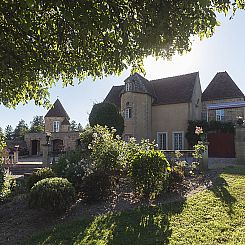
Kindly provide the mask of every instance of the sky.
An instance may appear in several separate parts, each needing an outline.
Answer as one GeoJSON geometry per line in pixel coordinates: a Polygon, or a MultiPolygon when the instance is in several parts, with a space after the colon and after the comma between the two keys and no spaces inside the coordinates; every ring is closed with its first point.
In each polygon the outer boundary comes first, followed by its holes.
{"type": "MultiPolygon", "coordinates": [[[[196,38],[192,47],[192,51],[182,56],[175,55],[170,62],[162,59],[154,60],[156,59],[151,57],[146,58],[144,63],[146,72],[146,78],[150,80],[184,74],[199,71],[202,90],[204,90],[217,72],[226,71],[245,94],[245,11],[239,11],[231,21],[228,17],[219,16],[218,18],[221,23],[212,37],[201,41],[196,38]]],[[[51,102],[55,102],[58,97],[71,119],[85,126],[88,122],[88,117],[94,103],[102,102],[110,90],[113,85],[122,85],[124,81],[130,74],[130,70],[126,70],[119,77],[115,76],[110,76],[106,78],[93,81],[89,78],[79,84],[76,81],[74,86],[62,88],[61,81],[57,85],[50,90],[50,95],[51,102]]],[[[47,113],[47,109],[42,107],[35,106],[32,101],[26,105],[19,105],[14,109],[10,109],[0,105],[0,127],[4,129],[8,125],[12,125],[14,129],[15,127],[22,118],[29,125],[35,115],[43,116],[47,113]]]]}

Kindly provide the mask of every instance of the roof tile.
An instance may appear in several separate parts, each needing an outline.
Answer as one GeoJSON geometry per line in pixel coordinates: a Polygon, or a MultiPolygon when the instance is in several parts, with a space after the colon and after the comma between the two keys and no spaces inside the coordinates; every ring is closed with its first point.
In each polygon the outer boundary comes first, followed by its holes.
{"type": "Polygon", "coordinates": [[[45,116],[46,117],[64,117],[68,119],[68,120],[70,119],[67,113],[59,100],[60,99],[57,99],[50,110],[49,110],[45,116]]]}
{"type": "Polygon", "coordinates": [[[218,72],[202,94],[202,101],[207,101],[223,99],[238,98],[243,98],[244,96],[243,92],[241,91],[226,71],[224,72],[218,72]]]}

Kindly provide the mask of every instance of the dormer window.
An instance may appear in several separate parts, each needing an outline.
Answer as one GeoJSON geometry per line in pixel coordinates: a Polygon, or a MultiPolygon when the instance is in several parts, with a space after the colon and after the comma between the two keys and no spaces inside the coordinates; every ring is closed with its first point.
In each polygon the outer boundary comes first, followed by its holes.
{"type": "Polygon", "coordinates": [[[60,130],[60,122],[58,121],[54,121],[53,124],[53,132],[59,132],[60,130]]]}
{"type": "Polygon", "coordinates": [[[127,82],[125,85],[125,90],[126,92],[131,91],[133,91],[133,83],[131,82],[127,82]]]}

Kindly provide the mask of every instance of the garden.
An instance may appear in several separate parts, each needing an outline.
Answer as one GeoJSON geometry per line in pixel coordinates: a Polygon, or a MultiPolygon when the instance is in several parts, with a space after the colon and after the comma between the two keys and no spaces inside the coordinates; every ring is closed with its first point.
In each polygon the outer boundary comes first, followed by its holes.
{"type": "MultiPolygon", "coordinates": [[[[181,153],[177,151],[172,157],[167,159],[162,151],[157,150],[155,143],[148,140],[143,140],[138,144],[133,137],[127,142],[123,141],[114,128],[98,126],[88,127],[81,133],[81,140],[83,148],[68,152],[60,157],[58,161],[46,168],[38,170],[31,175],[23,182],[15,183],[9,174],[1,174],[1,198],[0,211],[1,239],[0,244],[16,244],[16,241],[23,244],[170,244],[215,244],[219,243],[238,244],[243,244],[245,240],[244,233],[245,199],[244,201],[245,168],[237,167],[226,169],[222,172],[214,171],[203,171],[200,167],[201,152],[206,148],[201,144],[194,146],[193,161],[189,163],[184,160],[181,153]]],[[[202,134],[202,128],[196,128],[197,134],[202,134]]]]}

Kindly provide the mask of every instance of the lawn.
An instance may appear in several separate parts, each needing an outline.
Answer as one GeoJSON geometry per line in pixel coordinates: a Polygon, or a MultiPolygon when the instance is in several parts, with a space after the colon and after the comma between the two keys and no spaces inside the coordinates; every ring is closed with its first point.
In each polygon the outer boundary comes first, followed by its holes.
{"type": "Polygon", "coordinates": [[[98,216],[91,220],[80,219],[64,224],[55,226],[53,229],[37,234],[23,244],[100,244],[133,244],[137,245],[152,244],[232,244],[245,244],[245,166],[226,168],[218,177],[210,189],[200,192],[181,202],[176,202],[158,206],[143,207],[133,210],[102,215],[98,216]]]}

